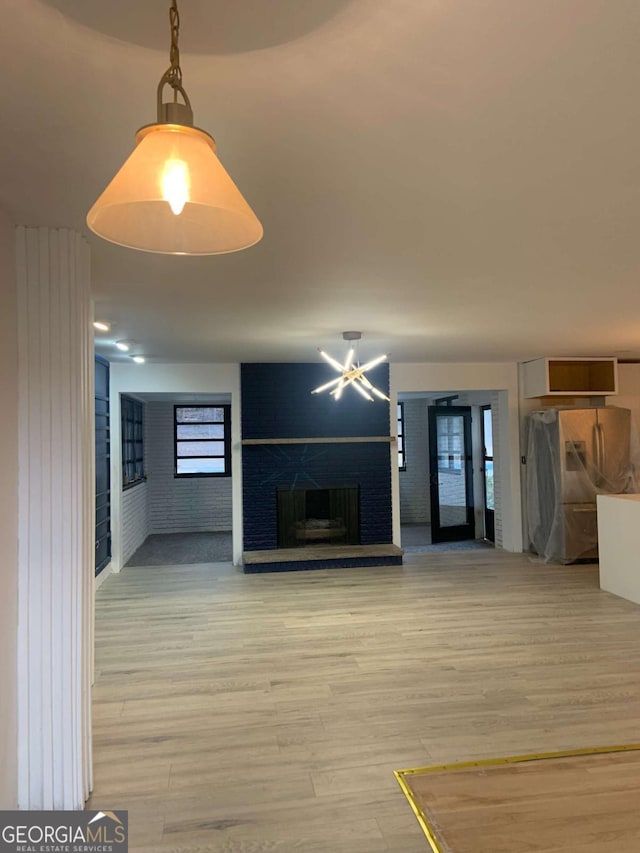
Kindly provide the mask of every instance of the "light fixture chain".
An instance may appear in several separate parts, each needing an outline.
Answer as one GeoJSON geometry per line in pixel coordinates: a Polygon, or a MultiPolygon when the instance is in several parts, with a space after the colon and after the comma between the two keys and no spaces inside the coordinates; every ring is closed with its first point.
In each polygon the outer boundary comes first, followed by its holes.
{"type": "Polygon", "coordinates": [[[180,17],[177,5],[177,0],[173,0],[169,11],[171,31],[170,64],[167,81],[171,85],[174,90],[174,99],[177,99],[177,93],[182,87],[182,71],[180,65],[179,40],[180,17]]]}
{"type": "Polygon", "coordinates": [[[176,0],[171,0],[169,12],[171,35],[170,58],[170,65],[160,80],[157,91],[157,114],[159,123],[171,123],[189,126],[193,126],[193,114],[188,96],[182,84],[182,71],[180,65],[179,40],[180,18],[176,0]],[[171,86],[173,93],[172,102],[164,103],[163,98],[164,85],[171,86]],[[182,96],[184,103],[180,104],[178,95],[182,96]]]}

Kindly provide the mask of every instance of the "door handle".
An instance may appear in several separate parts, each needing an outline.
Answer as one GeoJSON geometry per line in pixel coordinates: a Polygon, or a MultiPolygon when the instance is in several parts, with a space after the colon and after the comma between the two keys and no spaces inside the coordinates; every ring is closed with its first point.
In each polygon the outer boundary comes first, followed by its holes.
{"type": "Polygon", "coordinates": [[[600,447],[599,449],[600,467],[600,472],[599,472],[601,484],[606,481],[606,454],[605,433],[603,424],[598,424],[598,431],[600,447]]]}
{"type": "Polygon", "coordinates": [[[594,448],[594,464],[595,468],[594,477],[594,485],[599,488],[604,478],[605,455],[604,430],[602,425],[598,423],[593,426],[594,448]]]}

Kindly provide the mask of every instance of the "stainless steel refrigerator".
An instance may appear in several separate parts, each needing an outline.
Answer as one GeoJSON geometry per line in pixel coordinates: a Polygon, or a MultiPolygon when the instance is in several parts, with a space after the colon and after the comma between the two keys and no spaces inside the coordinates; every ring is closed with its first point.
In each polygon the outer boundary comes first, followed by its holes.
{"type": "Polygon", "coordinates": [[[545,559],[566,562],[596,558],[598,554],[596,495],[623,493],[630,490],[631,475],[630,444],[631,412],[626,409],[613,407],[563,408],[559,407],[531,413],[528,422],[528,448],[526,460],[526,478],[527,514],[530,546],[545,559]]]}

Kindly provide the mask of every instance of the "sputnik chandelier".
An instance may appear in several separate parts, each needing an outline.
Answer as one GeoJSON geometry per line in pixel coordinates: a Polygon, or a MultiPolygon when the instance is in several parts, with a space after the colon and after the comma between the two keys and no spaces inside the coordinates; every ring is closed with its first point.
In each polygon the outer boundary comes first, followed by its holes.
{"type": "Polygon", "coordinates": [[[319,349],[321,355],[341,376],[316,388],[310,393],[317,394],[332,389],[330,393],[336,401],[341,398],[344,388],[350,385],[354,388],[366,399],[373,402],[375,397],[390,402],[390,398],[372,384],[365,375],[366,371],[370,370],[387,359],[387,354],[380,355],[361,366],[356,355],[358,343],[362,336],[360,331],[345,331],[342,336],[344,340],[349,342],[349,349],[343,364],[323,350],[319,349]]]}

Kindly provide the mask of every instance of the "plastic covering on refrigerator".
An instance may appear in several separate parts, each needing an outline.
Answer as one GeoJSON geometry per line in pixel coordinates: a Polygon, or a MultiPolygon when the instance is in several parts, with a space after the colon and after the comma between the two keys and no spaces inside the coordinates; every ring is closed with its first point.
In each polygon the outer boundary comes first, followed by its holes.
{"type": "Polygon", "coordinates": [[[545,560],[567,563],[582,559],[596,559],[598,540],[596,498],[598,494],[636,493],[640,491],[638,477],[640,470],[639,450],[628,410],[613,407],[575,410],[552,408],[529,415],[526,490],[527,516],[530,546],[545,560]]]}

